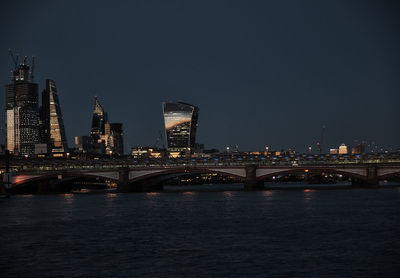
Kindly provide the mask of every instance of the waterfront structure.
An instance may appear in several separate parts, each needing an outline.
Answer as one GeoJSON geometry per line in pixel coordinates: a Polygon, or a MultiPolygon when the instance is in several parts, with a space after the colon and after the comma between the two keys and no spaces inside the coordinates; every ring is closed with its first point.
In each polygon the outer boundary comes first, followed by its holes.
{"type": "Polygon", "coordinates": [[[338,149],[339,154],[348,154],[348,150],[346,145],[345,144],[341,144],[339,147],[339,151],[338,149]]]}
{"type": "Polygon", "coordinates": [[[35,144],[39,143],[38,98],[38,84],[34,83],[33,78],[33,74],[30,70],[30,67],[27,63],[27,59],[25,56],[23,63],[18,66],[15,62],[16,67],[12,72],[12,79],[10,84],[6,85],[6,101],[5,105],[6,111],[6,128],[7,132],[6,141],[7,141],[6,145],[8,150],[15,155],[33,155],[35,152],[35,144]]]}
{"type": "Polygon", "coordinates": [[[197,127],[198,125],[199,108],[193,105],[181,102],[163,102],[163,110],[167,148],[170,153],[180,153],[180,155],[190,155],[194,151],[197,127]]]}
{"type": "Polygon", "coordinates": [[[57,91],[56,84],[53,80],[47,78],[46,83],[46,89],[42,93],[42,105],[40,109],[41,137],[43,143],[47,144],[48,152],[51,153],[61,153],[68,152],[68,147],[67,140],[64,127],[63,119],[57,91]]]}
{"type": "Polygon", "coordinates": [[[391,177],[395,178],[400,172],[400,162],[387,163],[383,157],[379,162],[373,157],[374,164],[357,161],[342,161],[331,164],[317,160],[313,163],[303,164],[299,161],[296,165],[277,165],[273,164],[265,165],[265,161],[253,161],[249,164],[242,161],[234,166],[231,165],[231,161],[217,163],[213,160],[199,164],[182,159],[181,164],[162,165],[148,164],[148,161],[141,165],[131,161],[135,167],[120,167],[120,163],[108,163],[102,164],[100,160],[94,164],[90,161],[77,161],[74,168],[69,164],[64,168],[59,164],[51,164],[46,167],[37,163],[33,163],[27,172],[19,171],[12,178],[11,182],[13,188],[17,189],[33,181],[41,180],[42,182],[54,180],[54,176],[58,176],[62,179],[68,180],[72,177],[85,177],[112,181],[116,183],[119,191],[147,191],[162,190],[163,182],[174,176],[204,173],[216,173],[225,176],[234,177],[244,184],[244,188],[248,190],[257,189],[264,189],[264,181],[270,181],[274,176],[295,174],[300,172],[307,173],[321,173],[339,174],[351,178],[353,186],[379,186],[379,180],[384,180],[391,177]]]}
{"type": "Polygon", "coordinates": [[[99,101],[97,97],[95,97],[95,99],[93,111],[92,123],[91,130],[90,134],[94,140],[96,140],[100,139],[100,136],[105,134],[105,122],[106,124],[108,120],[107,118],[107,114],[104,110],[99,101]]]}

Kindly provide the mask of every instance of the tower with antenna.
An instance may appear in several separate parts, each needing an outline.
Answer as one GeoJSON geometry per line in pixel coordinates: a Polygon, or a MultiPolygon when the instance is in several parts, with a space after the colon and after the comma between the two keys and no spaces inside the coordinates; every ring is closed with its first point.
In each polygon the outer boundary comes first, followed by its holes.
{"type": "Polygon", "coordinates": [[[320,139],[317,143],[317,148],[319,152],[319,154],[322,154],[323,143],[325,134],[326,126],[324,125],[322,125],[322,127],[320,139]]]}
{"type": "Polygon", "coordinates": [[[38,85],[33,81],[34,71],[34,59],[31,60],[31,65],[28,64],[28,58],[25,56],[22,63],[19,63],[19,54],[15,54],[9,49],[9,53],[13,63],[12,76],[9,84],[5,86],[6,88],[6,131],[6,144],[7,150],[16,155],[33,155],[35,150],[35,144],[37,144],[39,140],[38,107],[38,85]]]}

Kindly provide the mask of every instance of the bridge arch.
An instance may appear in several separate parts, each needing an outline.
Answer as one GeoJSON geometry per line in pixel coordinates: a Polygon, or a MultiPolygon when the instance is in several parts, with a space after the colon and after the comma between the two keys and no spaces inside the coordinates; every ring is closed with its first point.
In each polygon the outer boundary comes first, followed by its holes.
{"type": "Polygon", "coordinates": [[[400,176],[400,169],[390,172],[385,173],[378,175],[377,179],[381,180],[397,176],[400,176]]]}
{"type": "Polygon", "coordinates": [[[47,181],[54,180],[59,180],[61,181],[67,179],[74,178],[78,178],[99,179],[105,181],[111,180],[112,181],[117,182],[119,178],[105,176],[101,174],[102,172],[95,173],[75,172],[62,172],[60,173],[56,173],[34,174],[21,174],[14,176],[12,181],[13,187],[18,187],[35,182],[47,181]]]}
{"type": "Polygon", "coordinates": [[[162,169],[154,171],[133,177],[129,179],[129,183],[144,182],[142,181],[158,179],[165,181],[165,180],[179,176],[195,174],[202,174],[215,173],[227,177],[232,177],[236,178],[241,181],[244,181],[245,177],[245,172],[242,168],[219,169],[208,168],[198,167],[200,168],[194,167],[188,167],[184,168],[172,168],[162,169]]]}
{"type": "Polygon", "coordinates": [[[345,169],[338,169],[330,167],[292,167],[294,168],[279,169],[273,170],[265,174],[261,174],[260,176],[257,176],[257,181],[262,182],[266,181],[274,176],[288,175],[293,174],[319,174],[323,173],[334,174],[338,174],[359,180],[366,180],[367,176],[359,172],[350,171],[345,169]]]}

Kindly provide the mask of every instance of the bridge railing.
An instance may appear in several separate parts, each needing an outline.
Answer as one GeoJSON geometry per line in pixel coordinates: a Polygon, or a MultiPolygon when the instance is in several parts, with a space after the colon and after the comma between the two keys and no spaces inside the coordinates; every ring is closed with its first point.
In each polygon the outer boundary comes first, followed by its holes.
{"type": "MultiPolygon", "coordinates": [[[[57,161],[57,163],[50,163],[47,161],[32,162],[24,161],[24,163],[12,164],[10,169],[20,172],[34,172],[84,170],[114,170],[117,168],[128,167],[133,169],[146,167],[150,168],[179,167],[194,167],[198,166],[211,167],[215,166],[236,167],[242,167],[248,164],[254,164],[262,166],[298,166],[339,164],[348,165],[356,165],[362,163],[400,163],[400,158],[394,157],[376,157],[352,159],[345,157],[340,157],[337,159],[309,159],[289,157],[277,158],[279,157],[267,157],[269,158],[225,159],[204,159],[192,160],[188,159],[184,160],[160,159],[138,160],[132,160],[128,159],[124,160],[86,161],[57,161]]],[[[4,172],[5,166],[0,164],[0,171],[4,172]]]]}

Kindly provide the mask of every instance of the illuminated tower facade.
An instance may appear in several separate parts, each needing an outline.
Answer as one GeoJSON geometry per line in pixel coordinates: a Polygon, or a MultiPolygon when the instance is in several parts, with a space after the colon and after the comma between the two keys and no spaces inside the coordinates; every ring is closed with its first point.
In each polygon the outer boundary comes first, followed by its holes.
{"type": "Polygon", "coordinates": [[[41,136],[44,140],[48,147],[48,151],[52,153],[63,153],[68,151],[68,147],[66,135],[64,127],[63,119],[57,91],[56,84],[53,80],[47,78],[46,83],[46,89],[42,93],[42,106],[40,110],[41,123],[42,125],[41,132],[41,136]]]}
{"type": "Polygon", "coordinates": [[[119,156],[123,156],[123,127],[122,123],[106,123],[105,126],[105,134],[100,138],[105,142],[106,150],[106,154],[110,155],[111,154],[119,156]]]}
{"type": "Polygon", "coordinates": [[[193,105],[181,102],[163,102],[163,111],[165,127],[166,139],[168,151],[173,152],[182,152],[189,153],[193,152],[195,146],[196,132],[198,124],[199,108],[193,105]]]}
{"type": "Polygon", "coordinates": [[[10,84],[6,85],[6,101],[5,105],[6,109],[6,127],[7,133],[6,140],[7,149],[16,155],[33,155],[35,151],[35,144],[37,144],[39,140],[38,111],[38,85],[33,82],[33,75],[25,57],[24,62],[18,66],[16,62],[16,67],[12,72],[12,79],[10,84]]]}
{"type": "Polygon", "coordinates": [[[108,120],[107,118],[107,114],[102,107],[96,96],[95,99],[93,111],[92,123],[90,135],[96,142],[99,138],[100,140],[101,135],[105,135],[105,124],[106,124],[108,120]]]}

